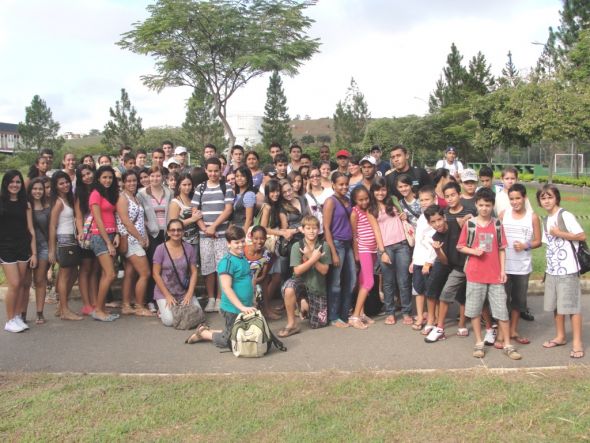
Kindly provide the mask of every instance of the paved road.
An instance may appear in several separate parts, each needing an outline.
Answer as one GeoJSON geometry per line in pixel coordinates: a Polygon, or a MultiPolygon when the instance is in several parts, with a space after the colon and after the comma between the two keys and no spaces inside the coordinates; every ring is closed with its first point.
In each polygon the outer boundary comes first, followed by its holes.
{"type": "MultiPolygon", "coordinates": [[[[372,370],[428,369],[467,368],[483,366],[497,368],[561,366],[574,363],[569,357],[569,346],[547,350],[540,347],[543,341],[553,337],[552,314],[542,312],[542,297],[530,296],[529,305],[537,319],[533,322],[522,322],[521,334],[532,339],[531,345],[519,345],[524,360],[516,362],[510,360],[499,351],[489,347],[486,357],[480,360],[471,357],[473,337],[461,338],[454,335],[456,328],[455,320],[448,320],[448,340],[432,344],[424,344],[422,335],[399,323],[393,326],[385,326],[382,317],[367,331],[329,327],[313,331],[304,323],[302,333],[283,340],[289,350],[285,354],[274,349],[271,354],[259,359],[237,359],[230,353],[222,353],[210,343],[183,344],[188,332],[165,327],[156,319],[126,317],[110,324],[86,319],[80,322],[66,322],[53,317],[53,304],[46,307],[47,324],[41,326],[31,325],[31,331],[19,334],[0,332],[0,371],[93,372],[134,373],[233,373],[339,370],[347,371],[372,370]]],[[[590,322],[584,321],[584,342],[590,345],[590,322]]],[[[208,314],[211,325],[221,327],[221,321],[219,314],[208,314]]],[[[285,320],[271,323],[271,328],[277,332],[285,320]]],[[[590,306],[590,296],[583,296],[583,306],[590,306]]],[[[589,364],[590,356],[575,363],[589,364]]],[[[6,315],[2,309],[0,320],[4,325],[6,315]]],[[[73,301],[73,308],[79,308],[79,301],[73,301]]],[[[457,314],[453,309],[449,318],[454,319],[457,314]]],[[[30,313],[35,310],[31,304],[30,313]]]]}

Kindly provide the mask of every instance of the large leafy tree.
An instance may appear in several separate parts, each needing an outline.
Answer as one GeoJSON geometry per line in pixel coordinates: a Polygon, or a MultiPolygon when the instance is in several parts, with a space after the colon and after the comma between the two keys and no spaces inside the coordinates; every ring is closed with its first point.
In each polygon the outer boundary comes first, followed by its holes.
{"type": "Polygon", "coordinates": [[[37,149],[46,148],[59,149],[64,143],[64,138],[57,135],[61,125],[53,119],[52,112],[45,102],[39,95],[35,95],[31,101],[31,105],[25,108],[25,121],[18,124],[18,130],[20,137],[20,144],[26,149],[37,149]]]}
{"type": "Polygon", "coordinates": [[[370,114],[367,103],[354,78],[352,78],[344,101],[338,101],[334,117],[334,127],[336,135],[336,142],[339,147],[349,147],[362,141],[370,118],[370,114]]]}
{"type": "Polygon", "coordinates": [[[222,125],[218,119],[215,112],[212,98],[205,88],[196,87],[187,103],[187,110],[185,120],[181,126],[187,134],[187,136],[190,141],[189,146],[198,150],[203,148],[205,144],[211,143],[217,146],[222,146],[226,144],[224,137],[224,130],[222,125]]]}
{"type": "Polygon", "coordinates": [[[142,120],[137,114],[136,110],[131,104],[128,94],[123,87],[121,90],[121,99],[115,102],[115,109],[109,107],[109,113],[111,118],[104,127],[102,142],[106,145],[112,147],[123,145],[134,147],[139,141],[144,133],[142,126],[142,120]]]}
{"type": "Polygon", "coordinates": [[[149,16],[145,21],[135,23],[132,30],[124,34],[118,43],[122,48],[141,54],[154,56],[156,63],[156,73],[142,76],[144,83],[149,87],[158,91],[170,86],[188,86],[195,88],[201,84],[205,86],[212,97],[217,115],[222,123],[231,145],[236,141],[233,131],[227,120],[227,102],[238,89],[246,85],[251,79],[271,71],[285,72],[290,75],[296,74],[303,61],[310,59],[320,46],[318,40],[309,38],[305,33],[314,21],[304,15],[305,9],[313,3],[309,1],[281,0],[211,0],[207,1],[185,0],[158,0],[155,4],[148,6],[149,16]]]}
{"type": "Polygon", "coordinates": [[[288,145],[292,141],[292,136],[289,124],[290,120],[287,110],[287,100],[283,89],[281,77],[276,70],[270,77],[265,108],[265,114],[263,118],[262,129],[261,133],[263,146],[269,146],[272,142],[277,142],[284,146],[288,145]]]}

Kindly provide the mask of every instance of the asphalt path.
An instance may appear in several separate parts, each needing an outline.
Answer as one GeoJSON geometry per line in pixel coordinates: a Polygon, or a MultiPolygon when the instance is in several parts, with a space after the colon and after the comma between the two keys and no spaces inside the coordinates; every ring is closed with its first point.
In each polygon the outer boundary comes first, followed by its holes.
{"type": "MultiPolygon", "coordinates": [[[[157,318],[123,317],[112,323],[104,323],[85,318],[82,322],[63,321],[53,316],[54,305],[46,305],[45,313],[48,323],[38,326],[29,320],[30,330],[19,334],[0,331],[0,372],[23,371],[101,373],[238,373],[387,370],[487,368],[516,368],[562,366],[573,364],[589,364],[589,356],[579,360],[569,358],[570,344],[552,349],[542,349],[542,342],[554,337],[554,325],[551,313],[542,312],[542,296],[529,296],[529,306],[536,316],[533,322],[521,321],[520,334],[531,339],[531,345],[517,345],[524,359],[514,362],[493,347],[488,347],[485,359],[472,358],[473,334],[464,339],[456,336],[456,306],[452,308],[447,321],[448,340],[426,345],[421,334],[399,322],[392,326],[384,325],[384,316],[376,317],[377,323],[365,331],[328,327],[312,331],[306,321],[302,325],[302,332],[283,340],[289,351],[283,352],[274,349],[263,358],[255,359],[236,358],[229,352],[222,352],[210,343],[183,344],[190,332],[164,327],[157,318]]],[[[222,320],[218,313],[207,314],[209,325],[221,328],[222,320]]],[[[584,321],[584,342],[590,345],[590,321],[584,321]]],[[[270,323],[271,329],[276,332],[285,324],[285,319],[270,323]]],[[[586,312],[590,302],[590,296],[584,294],[582,303],[586,312]]],[[[78,299],[71,302],[73,309],[82,307],[78,299]]],[[[6,313],[2,310],[0,320],[4,325],[6,313]]],[[[570,326],[567,320],[568,341],[571,341],[570,326]]],[[[29,305],[30,318],[34,312],[34,304],[29,305]]]]}

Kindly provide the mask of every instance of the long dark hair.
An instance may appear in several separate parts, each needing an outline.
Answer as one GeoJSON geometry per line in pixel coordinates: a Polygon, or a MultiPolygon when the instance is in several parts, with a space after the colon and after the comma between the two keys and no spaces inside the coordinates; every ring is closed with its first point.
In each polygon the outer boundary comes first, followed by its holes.
{"type": "Polygon", "coordinates": [[[89,197],[92,190],[93,183],[89,185],[83,184],[82,173],[84,170],[88,170],[92,172],[93,176],[93,181],[94,183],[95,170],[90,166],[86,164],[80,164],[76,169],[76,180],[75,197],[78,202],[82,214],[87,214],[90,212],[89,203],[89,197]]]}
{"type": "Polygon", "coordinates": [[[374,192],[383,188],[387,189],[386,190],[386,195],[383,203],[385,207],[386,214],[392,217],[397,215],[397,212],[393,203],[385,177],[380,176],[376,176],[372,183],[370,187],[370,212],[376,219],[379,215],[379,203],[375,197],[374,192]]]}
{"type": "Polygon", "coordinates": [[[265,191],[265,203],[269,205],[270,209],[269,226],[270,227],[276,226],[279,221],[279,214],[281,206],[282,199],[281,188],[282,187],[278,180],[274,179],[270,179],[266,184],[264,189],[265,191]],[[279,199],[275,202],[271,201],[269,196],[271,192],[276,192],[279,191],[279,199]]]}
{"type": "MultiPolygon", "coordinates": [[[[246,177],[246,192],[250,191],[254,192],[253,179],[252,174],[250,170],[247,166],[243,165],[239,167],[234,171],[234,175],[238,173],[238,172],[244,176],[246,177]]],[[[234,189],[235,187],[235,194],[236,196],[241,193],[240,192],[240,187],[239,187],[236,182],[234,189]]]]}
{"type": "Polygon", "coordinates": [[[301,196],[305,194],[305,182],[302,175],[300,172],[301,171],[293,170],[292,171],[288,173],[287,178],[291,186],[293,182],[298,176],[301,180],[301,186],[299,190],[297,191],[296,195],[301,196]]]}
{"type": "Polygon", "coordinates": [[[122,178],[123,188],[124,186],[124,182],[126,181],[127,177],[131,175],[135,176],[137,185],[136,186],[135,194],[133,195],[136,195],[138,191],[140,182],[139,181],[139,176],[137,172],[133,169],[129,169],[131,170],[127,170],[122,174],[122,178]]]}
{"type": "Polygon", "coordinates": [[[66,172],[59,170],[54,173],[51,178],[51,205],[54,205],[58,198],[58,193],[57,184],[60,179],[64,178],[69,183],[70,187],[69,191],[66,195],[66,199],[70,207],[73,208],[74,206],[74,198],[72,190],[72,184],[71,180],[69,176],[66,172]]]}
{"type": "Polygon", "coordinates": [[[41,176],[41,173],[38,167],[40,160],[42,160],[48,163],[47,159],[43,156],[39,156],[35,161],[35,163],[30,166],[29,170],[27,175],[29,179],[33,179],[41,176]]]}
{"type": "Polygon", "coordinates": [[[42,196],[40,200],[42,207],[48,206],[49,202],[45,192],[45,183],[50,179],[44,175],[41,177],[37,177],[32,179],[29,183],[27,190],[27,197],[28,201],[31,205],[31,208],[33,208],[34,200],[31,194],[32,189],[35,184],[40,184],[43,188],[43,192],[42,196]]]}
{"type": "Polygon", "coordinates": [[[180,183],[185,180],[190,180],[192,189],[190,193],[189,194],[189,199],[192,199],[194,192],[195,187],[192,174],[188,173],[183,173],[179,175],[174,192],[174,196],[177,197],[180,195],[180,183]]]}
{"type": "Polygon", "coordinates": [[[99,194],[113,205],[116,205],[119,195],[119,188],[115,174],[114,169],[110,166],[104,165],[99,167],[96,173],[94,182],[92,186],[92,189],[97,191],[99,194]],[[109,188],[105,188],[100,182],[100,178],[105,172],[109,172],[113,175],[113,180],[111,185],[109,188]]]}
{"type": "Polygon", "coordinates": [[[2,179],[2,182],[0,188],[0,214],[3,214],[6,206],[10,198],[10,194],[8,190],[8,186],[12,180],[16,177],[20,178],[21,184],[21,188],[17,194],[17,201],[22,210],[26,210],[27,206],[27,198],[26,191],[24,185],[24,180],[21,172],[12,168],[11,170],[6,171],[2,179]]]}

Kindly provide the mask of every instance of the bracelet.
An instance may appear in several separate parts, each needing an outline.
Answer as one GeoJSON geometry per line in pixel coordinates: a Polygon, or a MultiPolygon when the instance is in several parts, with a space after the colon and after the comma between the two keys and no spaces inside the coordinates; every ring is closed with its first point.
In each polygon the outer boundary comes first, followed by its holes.
{"type": "Polygon", "coordinates": [[[527,242],[526,245],[525,251],[530,251],[532,248],[531,242],[527,242]]]}

